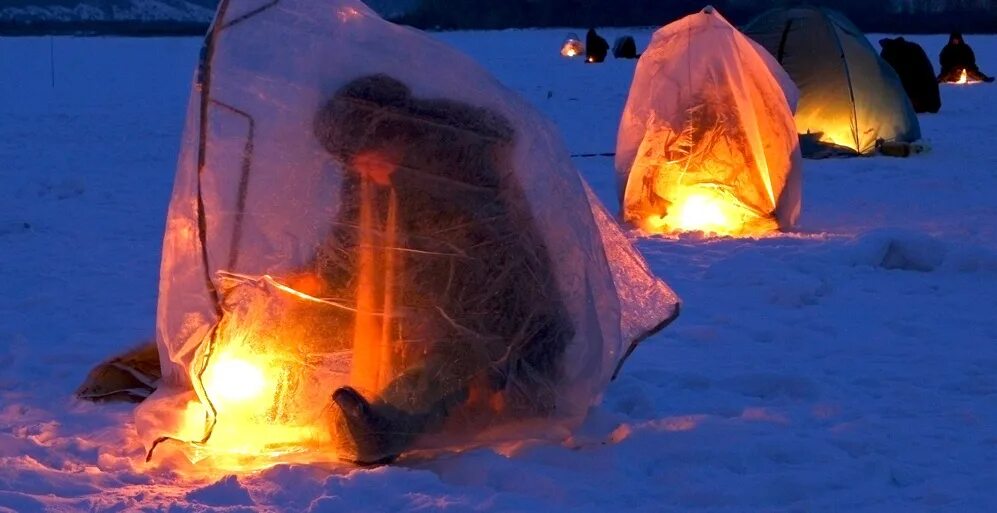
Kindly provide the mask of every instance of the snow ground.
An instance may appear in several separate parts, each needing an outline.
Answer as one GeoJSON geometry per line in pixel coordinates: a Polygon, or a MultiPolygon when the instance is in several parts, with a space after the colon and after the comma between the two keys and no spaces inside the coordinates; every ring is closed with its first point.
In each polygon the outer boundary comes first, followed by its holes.
{"type": "MultiPolygon", "coordinates": [[[[573,442],[560,446],[525,446],[498,453],[485,449],[407,466],[362,470],[283,466],[253,475],[189,481],[161,471],[143,472],[129,407],[77,404],[71,394],[93,363],[152,334],[160,244],[186,99],[199,44],[197,39],[54,39],[54,88],[48,38],[0,40],[0,335],[0,512],[150,511],[189,512],[216,511],[716,511],[981,512],[997,510],[997,149],[997,86],[943,87],[943,112],[920,118],[933,152],[910,159],[875,158],[806,162],[803,219],[799,232],[760,240],[651,239],[639,241],[645,256],[686,302],[679,322],[640,348],[573,442]]],[[[469,52],[558,123],[573,153],[611,152],[634,63],[615,61],[592,67],[556,55],[565,30],[441,34],[437,36],[469,52]]],[[[578,158],[581,171],[611,209],[616,209],[611,158],[578,158]]],[[[971,38],[984,71],[997,73],[997,36],[971,38]]],[[[913,37],[935,56],[945,37],[913,37]]],[[[636,33],[642,45],[650,31],[636,33]]]]}

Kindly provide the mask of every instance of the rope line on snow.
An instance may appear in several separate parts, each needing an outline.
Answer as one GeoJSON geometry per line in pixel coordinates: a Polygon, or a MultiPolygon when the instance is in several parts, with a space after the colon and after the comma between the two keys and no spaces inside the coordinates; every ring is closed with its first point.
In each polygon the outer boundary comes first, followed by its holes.
{"type": "Polygon", "coordinates": [[[604,157],[613,157],[617,154],[614,152],[607,152],[603,153],[595,153],[573,154],[570,155],[571,158],[581,158],[604,157]]]}

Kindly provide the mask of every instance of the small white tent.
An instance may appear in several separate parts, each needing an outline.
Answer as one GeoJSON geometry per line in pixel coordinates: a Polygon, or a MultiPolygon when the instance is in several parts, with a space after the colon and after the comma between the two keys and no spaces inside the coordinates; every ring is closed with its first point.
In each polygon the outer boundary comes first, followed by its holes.
{"type": "Polygon", "coordinates": [[[801,159],[793,112],[798,92],[794,85],[772,56],[741,33],[710,7],[659,29],[639,61],[618,132],[616,166],[623,219],[649,232],[701,231],[735,235],[754,234],[792,227],[799,216],[801,200],[801,159]]]}

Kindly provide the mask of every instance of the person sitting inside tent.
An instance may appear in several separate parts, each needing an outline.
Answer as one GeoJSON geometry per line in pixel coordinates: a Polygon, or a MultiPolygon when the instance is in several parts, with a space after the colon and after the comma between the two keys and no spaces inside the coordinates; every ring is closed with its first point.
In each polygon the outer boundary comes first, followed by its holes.
{"type": "Polygon", "coordinates": [[[586,50],[586,62],[591,63],[600,63],[604,62],[609,50],[609,46],[607,41],[596,33],[595,28],[590,28],[587,33],[585,46],[586,50]]]}
{"type": "Polygon", "coordinates": [[[394,347],[389,380],[378,393],[346,386],[333,391],[333,403],[340,413],[339,422],[355,443],[356,463],[370,463],[391,460],[409,447],[419,435],[439,430],[446,424],[467,427],[477,419],[498,416],[517,418],[542,416],[553,411],[561,358],[575,331],[559,292],[546,246],[529,212],[524,194],[508,171],[515,135],[507,120],[494,112],[449,100],[414,98],[406,84],[384,74],[358,78],[341,89],[322,107],[314,122],[315,136],[346,171],[342,186],[343,204],[331,234],[310,271],[321,277],[323,298],[357,296],[358,310],[353,330],[360,331],[366,321],[394,347]],[[364,280],[384,298],[368,306],[379,314],[363,321],[360,304],[364,280]],[[364,278],[373,261],[375,278],[364,278]],[[364,218],[375,227],[365,233],[364,218]]]}
{"type": "Polygon", "coordinates": [[[881,56],[896,71],[900,78],[903,86],[917,113],[936,113],[940,110],[941,102],[939,88],[931,61],[919,44],[905,40],[902,36],[894,39],[884,38],[879,41],[882,49],[881,56]]]}
{"type": "Polygon", "coordinates": [[[977,66],[975,54],[972,49],[964,40],[960,32],[953,32],[948,43],[939,54],[941,69],[937,81],[946,83],[985,82],[993,82],[995,78],[985,75],[977,66]]]}
{"type": "Polygon", "coordinates": [[[621,120],[617,138],[616,166],[622,219],[649,234],[691,232],[715,233],[720,235],[755,236],[781,229],[791,229],[799,217],[802,185],[802,166],[792,109],[799,94],[795,86],[767,52],[750,41],[711,6],[656,30],[637,67],[621,120]]]}

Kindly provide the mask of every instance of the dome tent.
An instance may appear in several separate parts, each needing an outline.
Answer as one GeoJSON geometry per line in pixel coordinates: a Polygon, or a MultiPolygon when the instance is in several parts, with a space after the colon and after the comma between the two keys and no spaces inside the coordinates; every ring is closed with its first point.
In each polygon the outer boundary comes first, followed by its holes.
{"type": "Polygon", "coordinates": [[[792,111],[797,92],[788,76],[766,51],[744,36],[711,7],[658,29],[639,62],[620,124],[617,143],[616,166],[623,219],[651,233],[695,230],[725,234],[757,234],[794,225],[799,215],[801,199],[801,160],[792,111]]]}
{"type": "Polygon", "coordinates": [[[467,57],[417,31],[385,22],[357,0],[222,0],[208,36],[192,91],[164,241],[157,318],[157,342],[163,375],[159,388],[138,408],[136,426],[152,457],[176,449],[192,460],[225,468],[254,468],[282,461],[381,461],[415,449],[464,447],[494,440],[546,435],[580,420],[639,341],[668,324],[678,313],[678,299],[665,283],[655,277],[578,175],[553,125],[467,57]]]}
{"type": "Polygon", "coordinates": [[[840,13],[826,8],[810,7],[796,7],[787,9],[777,8],[761,14],[744,28],[744,32],[768,50],[786,70],[800,89],[801,96],[795,118],[800,134],[819,134],[820,142],[853,154],[870,154],[875,152],[877,140],[911,142],[920,138],[920,127],[912,105],[895,71],[881,58],[863,33],[840,13]]]}
{"type": "Polygon", "coordinates": [[[583,44],[575,33],[569,33],[564,40],[561,47],[560,54],[565,57],[575,57],[584,54],[585,50],[584,44],[583,44]]]}

